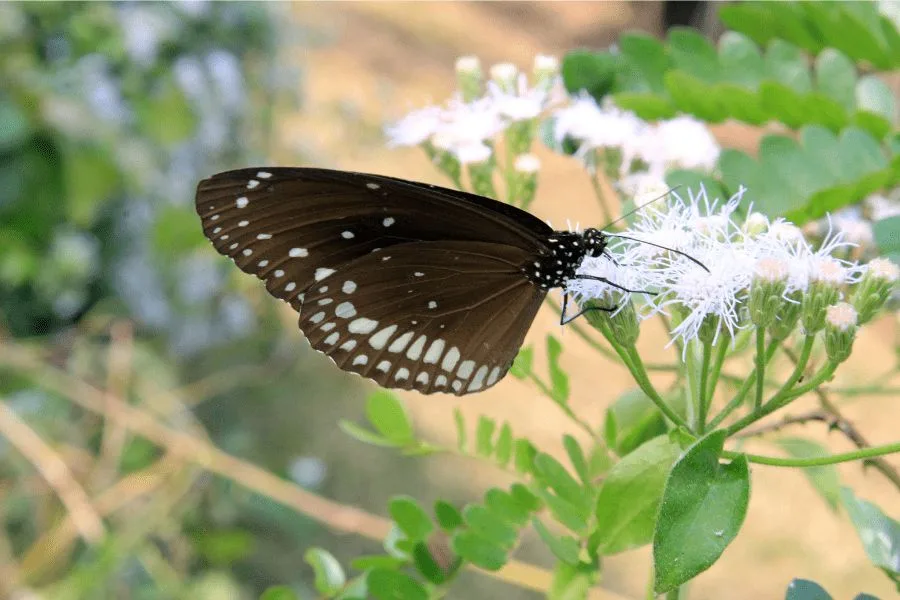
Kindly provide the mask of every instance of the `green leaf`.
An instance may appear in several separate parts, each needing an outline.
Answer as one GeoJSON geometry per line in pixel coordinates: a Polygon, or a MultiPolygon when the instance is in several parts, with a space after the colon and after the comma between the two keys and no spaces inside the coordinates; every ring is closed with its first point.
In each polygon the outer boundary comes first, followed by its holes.
{"type": "MultiPolygon", "coordinates": [[[[204,239],[198,233],[194,211],[181,206],[169,205],[161,208],[157,213],[152,232],[153,248],[162,260],[167,260],[175,256],[183,256],[201,245],[205,246],[204,239]]],[[[94,217],[94,211],[100,205],[97,197],[87,198],[82,197],[76,201],[85,203],[81,206],[71,206],[72,217],[83,220],[82,224],[86,226],[94,217]],[[79,213],[76,218],[75,212],[79,213]]],[[[99,193],[99,187],[90,191],[84,190],[78,193],[92,194],[99,193]]],[[[69,185],[78,185],[70,180],[69,185]]],[[[100,176],[96,171],[95,175],[100,176]]]]}
{"type": "Polygon", "coordinates": [[[389,513],[397,525],[410,541],[423,541],[430,535],[434,528],[430,518],[414,498],[407,496],[399,496],[391,499],[389,506],[389,513]]]}
{"type": "Polygon", "coordinates": [[[434,507],[434,511],[436,519],[441,528],[448,532],[461,526],[463,522],[462,516],[455,506],[448,502],[443,500],[436,500],[434,507]]]}
{"type": "Polygon", "coordinates": [[[765,65],[758,47],[754,42],[742,34],[732,31],[726,31],[719,40],[718,58],[721,66],[721,75],[724,81],[736,84],[754,90],[765,75],[765,65]]]}
{"type": "Polygon", "coordinates": [[[367,417],[375,429],[386,438],[399,446],[410,444],[414,439],[412,425],[404,405],[395,395],[389,392],[379,390],[372,393],[367,400],[366,409],[367,417]]]}
{"type": "Polygon", "coordinates": [[[510,369],[510,373],[515,377],[519,379],[526,379],[532,371],[533,354],[533,350],[530,346],[521,348],[516,357],[510,369]]]}
{"type": "Polygon", "coordinates": [[[856,93],[857,84],[856,70],[853,62],[842,53],[832,48],[827,48],[816,57],[815,63],[816,85],[817,89],[839,103],[845,110],[850,111],[854,110],[856,106],[856,93]]]}
{"type": "Polygon", "coordinates": [[[388,569],[393,570],[400,569],[409,562],[407,559],[399,558],[387,555],[364,555],[353,558],[350,564],[352,568],[359,571],[365,571],[373,569],[388,569]]]}
{"type": "Polygon", "coordinates": [[[600,577],[600,571],[596,566],[582,563],[571,565],[561,561],[555,565],[551,586],[547,593],[547,600],[586,600],[591,587],[597,583],[600,577]]]}
{"type": "Polygon", "coordinates": [[[589,485],[591,481],[586,459],[581,447],[575,438],[568,434],[563,437],[563,444],[572,465],[584,485],[589,485]]]}
{"type": "Polygon", "coordinates": [[[883,570],[895,584],[900,583],[900,523],[888,516],[878,507],[874,504],[856,497],[851,489],[847,487],[842,487],[841,494],[844,506],[863,544],[866,553],[870,561],[876,566],[883,570]]]}
{"type": "Polygon", "coordinates": [[[562,352],[562,347],[558,340],[552,335],[548,335],[546,344],[547,346],[547,353],[551,383],[551,396],[554,401],[564,405],[569,399],[569,384],[568,377],[559,365],[559,358],[562,352]]]}
{"type": "Polygon", "coordinates": [[[693,29],[684,27],[672,27],[668,33],[669,53],[675,68],[702,81],[715,82],[720,78],[720,67],[716,51],[708,39],[693,29]]]}
{"type": "Polygon", "coordinates": [[[813,581],[802,579],[793,579],[789,585],[785,596],[785,600],[832,600],[832,597],[827,593],[825,589],[813,581]]]}
{"type": "MultiPolygon", "coordinates": [[[[808,467],[803,469],[804,475],[809,479],[813,486],[823,497],[833,510],[837,510],[840,504],[840,483],[837,471],[833,465],[826,465],[817,467],[808,467]]],[[[815,442],[799,438],[781,438],[777,442],[779,446],[792,457],[801,458],[812,458],[826,456],[830,454],[827,449],[815,442]]]]}
{"type": "Polygon", "coordinates": [[[767,78],[773,82],[778,82],[784,86],[790,91],[803,94],[812,91],[812,82],[805,55],[798,47],[780,40],[775,40],[769,46],[765,54],[765,61],[767,78]]]}
{"type": "Polygon", "coordinates": [[[463,512],[463,518],[470,529],[476,532],[492,543],[510,551],[514,546],[519,532],[511,526],[501,516],[484,506],[474,504],[466,506],[463,512]]]}
{"type": "Polygon", "coordinates": [[[294,590],[288,586],[270,586],[260,595],[259,600],[298,600],[298,597],[294,590]]]}
{"type": "Polygon", "coordinates": [[[647,121],[653,121],[663,119],[669,119],[675,117],[678,111],[668,98],[647,93],[619,92],[613,96],[616,105],[623,109],[631,111],[641,118],[647,121]]]}
{"type": "Polygon", "coordinates": [[[514,448],[514,462],[516,471],[522,474],[528,474],[534,472],[534,458],[537,452],[535,448],[530,441],[524,438],[520,438],[515,441],[514,448]]]}
{"type": "Polygon", "coordinates": [[[464,417],[460,409],[457,406],[454,410],[454,417],[457,435],[457,447],[461,453],[466,453],[467,438],[467,434],[464,417]]]}
{"type": "Polygon", "coordinates": [[[508,423],[504,422],[496,441],[496,445],[494,449],[495,459],[498,465],[505,467],[509,462],[512,456],[513,444],[513,438],[511,429],[508,423]]]}
{"type": "Polygon", "coordinates": [[[515,499],[512,494],[498,488],[490,488],[485,495],[485,504],[492,512],[506,521],[518,527],[524,526],[528,521],[530,514],[534,509],[531,504],[524,505],[515,499]]]}
{"type": "Polygon", "coordinates": [[[463,530],[455,533],[451,539],[451,548],[455,553],[477,566],[490,571],[497,571],[505,565],[507,560],[507,551],[472,530],[463,530]]]}
{"type": "Polygon", "coordinates": [[[375,569],[367,575],[367,583],[369,594],[378,600],[428,600],[428,593],[424,586],[408,575],[397,570],[375,569]]]}
{"type": "Polygon", "coordinates": [[[562,498],[577,506],[582,506],[586,499],[585,489],[571,475],[560,462],[548,454],[541,452],[535,457],[534,464],[536,470],[535,474],[543,484],[547,485],[562,498]]]}
{"type": "Polygon", "coordinates": [[[874,239],[882,254],[900,256],[900,216],[894,216],[874,222],[873,226],[874,239]]]}
{"type": "Polygon", "coordinates": [[[678,70],[673,70],[666,73],[665,80],[667,90],[677,108],[695,115],[700,119],[713,123],[723,122],[729,115],[729,108],[723,104],[718,94],[714,93],[714,87],[692,75],[678,70]]]}
{"type": "Polygon", "coordinates": [[[346,434],[364,443],[384,447],[397,447],[398,444],[370,430],[361,427],[353,422],[341,420],[338,425],[346,434]]]}
{"type": "Polygon", "coordinates": [[[533,493],[524,485],[520,483],[516,483],[512,485],[510,490],[512,498],[521,506],[531,512],[535,512],[541,509],[543,505],[539,497],[533,493]]]}
{"type": "Polygon", "coordinates": [[[0,153],[9,153],[18,147],[24,145],[32,134],[32,127],[26,114],[15,103],[0,99],[0,153]]]}
{"type": "Polygon", "coordinates": [[[701,188],[706,190],[707,195],[710,200],[718,198],[723,200],[728,198],[720,182],[707,174],[697,171],[682,169],[674,169],[667,172],[665,176],[665,180],[667,185],[673,188],[679,186],[683,187],[682,193],[688,190],[698,193],[701,188]]]}
{"type": "MultiPolygon", "coordinates": [[[[66,190],[66,207],[69,220],[78,226],[86,228],[93,224],[98,210],[106,204],[121,185],[120,171],[108,149],[99,145],[73,144],[66,148],[64,158],[64,174],[66,190]]],[[[193,211],[172,206],[168,206],[161,211],[163,215],[177,215],[177,220],[169,219],[166,225],[170,230],[161,233],[159,222],[154,230],[157,251],[182,254],[205,243],[194,220],[193,211]],[[160,237],[164,237],[173,244],[172,247],[160,245],[160,237]]]]}
{"type": "Polygon", "coordinates": [[[439,585],[443,583],[447,580],[447,574],[435,560],[430,551],[428,545],[424,542],[418,542],[413,549],[413,561],[416,568],[427,580],[434,584],[439,585]]]}
{"type": "Polygon", "coordinates": [[[567,91],[575,96],[580,90],[586,90],[598,103],[612,88],[615,77],[615,60],[609,53],[584,50],[575,50],[566,54],[562,61],[561,70],[563,82],[567,91]]]}
{"type": "Polygon", "coordinates": [[[561,524],[580,535],[586,531],[588,522],[588,514],[582,507],[557,496],[546,490],[536,488],[535,493],[547,507],[556,520],[561,524]]]}
{"type": "Polygon", "coordinates": [[[896,99],[891,90],[883,80],[873,75],[868,75],[860,78],[855,90],[855,99],[858,109],[879,115],[890,123],[894,120],[896,113],[896,99]]]}
{"type": "Polygon", "coordinates": [[[368,600],[369,596],[368,592],[367,575],[363,575],[353,579],[349,583],[335,598],[335,600],[368,600]]]}
{"type": "Polygon", "coordinates": [[[487,457],[491,455],[493,450],[492,443],[492,439],[496,424],[492,419],[484,416],[479,416],[476,432],[476,451],[479,456],[487,457]]]}
{"type": "Polygon", "coordinates": [[[605,439],[608,446],[620,456],[625,456],[648,440],[652,439],[666,432],[666,425],[664,417],[650,398],[639,389],[635,388],[624,393],[620,396],[608,407],[606,416],[605,439]]]}
{"type": "Polygon", "coordinates": [[[656,593],[666,592],[688,581],[711,566],[735,537],[745,517],[749,498],[749,471],[746,457],[742,456],[726,464],[720,464],[726,432],[719,430],[709,434],[692,445],[675,463],[665,486],[653,542],[656,593]]]}
{"type": "Polygon", "coordinates": [[[314,547],[307,550],[304,555],[304,559],[313,569],[315,578],[314,584],[319,594],[328,597],[336,594],[346,585],[346,577],[341,566],[335,557],[324,549],[314,547]]]}
{"type": "Polygon", "coordinates": [[[642,445],[626,456],[611,469],[602,485],[597,501],[596,516],[596,532],[591,539],[591,545],[599,554],[611,555],[647,544],[652,540],[659,507],[666,481],[672,466],[681,454],[681,448],[665,435],[660,435],[642,445]]]}
{"type": "MultiPolygon", "coordinates": [[[[623,63],[617,74],[616,85],[617,91],[640,92],[652,92],[656,94],[662,94],[665,90],[663,78],[665,73],[671,65],[666,47],[657,39],[642,32],[628,32],[619,37],[619,48],[623,63]]],[[[617,104],[621,94],[616,94],[617,104]]],[[[656,96],[644,95],[651,98],[656,96]]]]}
{"type": "Polygon", "coordinates": [[[539,519],[533,517],[532,525],[538,534],[554,555],[562,561],[570,565],[576,565],[580,562],[579,555],[580,551],[578,543],[575,539],[569,536],[565,536],[559,537],[551,533],[539,519]]]}
{"type": "Polygon", "coordinates": [[[251,533],[241,529],[217,529],[200,532],[192,539],[196,552],[206,560],[215,565],[229,565],[248,556],[254,552],[255,538],[251,533]]]}
{"type": "Polygon", "coordinates": [[[135,106],[138,125],[142,134],[158,144],[165,146],[172,146],[183,141],[194,133],[197,121],[192,108],[184,94],[173,80],[169,80],[153,93],[137,100],[135,106]]]}

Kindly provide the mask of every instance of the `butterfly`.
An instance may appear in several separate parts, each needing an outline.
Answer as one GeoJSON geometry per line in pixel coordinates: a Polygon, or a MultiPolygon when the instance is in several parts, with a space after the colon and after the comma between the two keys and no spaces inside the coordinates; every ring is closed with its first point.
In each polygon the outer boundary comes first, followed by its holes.
{"type": "Polygon", "coordinates": [[[425,394],[440,392],[462,395],[490,388],[506,375],[549,289],[566,287],[585,257],[603,256],[610,236],[592,227],[581,232],[557,231],[528,212],[488,198],[448,188],[379,175],[323,169],[258,167],[223,172],[199,182],[195,204],[206,237],[242,270],[263,280],[269,293],[289,303],[299,314],[299,327],[314,348],[330,357],[339,368],[364,376],[387,388],[413,389],[425,394]]]}

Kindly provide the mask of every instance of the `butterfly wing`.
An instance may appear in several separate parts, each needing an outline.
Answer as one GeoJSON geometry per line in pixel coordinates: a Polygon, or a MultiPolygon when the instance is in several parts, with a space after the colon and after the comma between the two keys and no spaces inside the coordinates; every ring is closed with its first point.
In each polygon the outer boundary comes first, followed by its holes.
{"type": "Polygon", "coordinates": [[[263,167],[224,172],[199,183],[196,198],[196,209],[202,220],[204,233],[219,252],[233,259],[239,268],[264,280],[270,294],[289,302],[298,310],[305,290],[332,271],[379,248],[412,242],[446,240],[492,242],[533,252],[551,232],[549,226],[527,212],[502,203],[456,190],[377,175],[320,169],[263,167]]]}
{"type": "Polygon", "coordinates": [[[522,269],[531,256],[526,250],[503,244],[480,242],[435,241],[403,243],[369,254],[343,265],[307,290],[300,314],[300,327],[314,348],[330,356],[339,367],[372,379],[385,388],[414,389],[422,393],[445,392],[461,395],[489,388],[507,373],[546,293],[528,281],[522,269]]]}

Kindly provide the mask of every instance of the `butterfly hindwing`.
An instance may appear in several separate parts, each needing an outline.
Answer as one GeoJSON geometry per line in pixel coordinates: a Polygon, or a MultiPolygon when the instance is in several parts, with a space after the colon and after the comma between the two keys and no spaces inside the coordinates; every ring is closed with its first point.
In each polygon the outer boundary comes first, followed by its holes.
{"type": "Polygon", "coordinates": [[[522,263],[529,259],[525,251],[506,245],[477,242],[415,242],[382,249],[343,266],[307,290],[301,311],[300,326],[314,348],[330,356],[340,368],[374,379],[382,387],[412,389],[425,393],[446,392],[461,395],[490,387],[506,374],[546,293],[530,283],[521,275],[522,263]]]}

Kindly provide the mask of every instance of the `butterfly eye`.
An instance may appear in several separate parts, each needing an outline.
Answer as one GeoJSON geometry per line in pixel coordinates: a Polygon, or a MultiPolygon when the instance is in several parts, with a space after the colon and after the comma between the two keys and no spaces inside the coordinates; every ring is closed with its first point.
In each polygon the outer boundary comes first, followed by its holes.
{"type": "Polygon", "coordinates": [[[330,357],[339,368],[365,376],[385,387],[463,395],[492,387],[506,374],[549,288],[566,285],[587,253],[603,252],[604,235],[590,229],[581,234],[558,232],[523,210],[483,197],[451,189],[377,175],[317,169],[265,167],[224,172],[199,183],[195,204],[205,233],[218,252],[233,259],[239,268],[263,280],[269,293],[291,304],[299,314],[299,326],[314,348],[330,357]]]}

